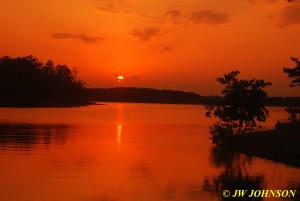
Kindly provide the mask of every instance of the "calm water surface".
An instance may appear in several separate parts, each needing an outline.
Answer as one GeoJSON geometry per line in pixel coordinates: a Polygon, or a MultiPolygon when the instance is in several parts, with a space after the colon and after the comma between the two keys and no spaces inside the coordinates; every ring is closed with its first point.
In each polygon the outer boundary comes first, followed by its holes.
{"type": "MultiPolygon", "coordinates": [[[[247,184],[250,189],[262,188],[267,189],[300,189],[300,169],[254,157],[248,157],[242,154],[230,153],[214,148],[209,140],[208,127],[215,120],[205,118],[204,106],[190,105],[145,104],[114,103],[108,103],[104,105],[96,105],[74,108],[0,108],[0,201],[150,201],[171,200],[178,201],[201,200],[223,200],[220,190],[225,187],[231,190],[235,188],[237,183],[247,184]]],[[[270,108],[271,117],[264,126],[271,128],[277,120],[287,118],[283,108],[270,108]]],[[[263,200],[282,200],[267,198],[263,200]]]]}

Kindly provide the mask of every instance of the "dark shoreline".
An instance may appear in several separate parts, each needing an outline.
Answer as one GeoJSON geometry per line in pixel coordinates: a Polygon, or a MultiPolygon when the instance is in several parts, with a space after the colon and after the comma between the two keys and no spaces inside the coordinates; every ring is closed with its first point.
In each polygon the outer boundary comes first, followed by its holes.
{"type": "Polygon", "coordinates": [[[253,133],[238,136],[234,136],[227,139],[222,145],[224,149],[249,155],[259,157],[286,164],[291,166],[300,167],[300,129],[293,129],[289,130],[281,129],[275,129],[273,130],[269,130],[253,133]]]}
{"type": "MultiPolygon", "coordinates": [[[[114,88],[86,88],[82,89],[82,94],[72,94],[67,97],[61,97],[61,95],[56,95],[45,99],[45,98],[40,99],[38,95],[35,95],[29,98],[24,99],[24,97],[14,98],[5,97],[0,98],[0,107],[72,107],[88,105],[92,102],[113,102],[136,103],[147,103],[170,104],[207,105],[213,104],[217,105],[222,103],[224,97],[215,95],[205,96],[192,92],[172,90],[163,90],[151,88],[122,87],[121,87],[114,88]]],[[[300,97],[268,97],[266,100],[266,106],[281,107],[300,106],[300,97]]],[[[11,94],[17,94],[17,92],[11,91],[11,94]]],[[[34,92],[28,91],[32,94],[34,92]]]]}

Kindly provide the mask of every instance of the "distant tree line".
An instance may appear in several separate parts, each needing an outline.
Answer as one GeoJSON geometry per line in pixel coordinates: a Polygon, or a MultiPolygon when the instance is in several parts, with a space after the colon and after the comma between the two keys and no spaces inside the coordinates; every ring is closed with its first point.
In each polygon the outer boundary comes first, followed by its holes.
{"type": "Polygon", "coordinates": [[[266,105],[269,106],[280,106],[293,107],[297,107],[299,106],[300,108],[300,97],[267,97],[266,100],[266,105]]]}
{"type": "MultiPolygon", "coordinates": [[[[220,96],[203,96],[196,93],[172,90],[161,90],[150,88],[121,87],[115,88],[91,88],[87,89],[89,96],[89,100],[93,101],[106,102],[130,102],[153,103],[166,103],[189,104],[217,104],[223,101],[224,97],[220,96]]],[[[300,106],[300,97],[266,97],[266,106],[300,106]]]]}
{"type": "Polygon", "coordinates": [[[73,105],[84,104],[88,102],[88,99],[84,85],[81,81],[76,78],[68,66],[64,65],[57,65],[55,66],[51,60],[48,61],[44,64],[34,57],[30,55],[25,57],[11,58],[7,56],[0,58],[0,105],[10,106],[8,105],[17,106],[46,106],[73,105]]]}
{"type": "Polygon", "coordinates": [[[88,89],[89,98],[93,101],[114,102],[130,102],[153,103],[158,103],[191,104],[197,104],[207,102],[208,99],[212,99],[210,100],[213,101],[214,97],[208,98],[192,92],[187,92],[171,90],[160,90],[149,88],[122,87],[116,88],[110,88],[106,89],[104,88],[100,88],[88,89]]]}

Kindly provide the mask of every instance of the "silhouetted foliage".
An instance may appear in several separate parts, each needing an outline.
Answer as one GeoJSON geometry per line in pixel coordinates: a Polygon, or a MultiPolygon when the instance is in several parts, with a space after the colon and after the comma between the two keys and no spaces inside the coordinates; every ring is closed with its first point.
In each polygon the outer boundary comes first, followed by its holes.
{"type": "Polygon", "coordinates": [[[210,132],[212,136],[213,143],[219,145],[221,144],[223,140],[230,136],[236,135],[243,134],[250,132],[258,128],[257,122],[264,122],[267,118],[269,116],[268,111],[265,106],[267,95],[263,88],[272,84],[263,80],[258,80],[254,79],[248,80],[241,80],[237,78],[239,71],[232,71],[229,73],[224,75],[224,77],[217,78],[217,80],[220,84],[225,85],[225,88],[221,91],[224,96],[223,100],[218,104],[209,104],[205,106],[207,111],[205,116],[209,117],[213,116],[219,118],[219,121],[210,127],[210,132]]]}
{"type": "Polygon", "coordinates": [[[44,105],[69,105],[87,103],[87,98],[84,86],[80,80],[76,80],[67,65],[60,65],[54,66],[53,62],[49,61],[44,64],[42,63],[36,58],[30,55],[26,57],[11,58],[7,56],[0,58],[0,105],[7,105],[35,106],[44,105]]]}
{"type": "MultiPolygon", "coordinates": [[[[300,86],[300,62],[297,58],[293,57],[291,57],[291,60],[297,65],[293,68],[284,67],[283,69],[284,73],[287,73],[289,78],[292,79],[291,84],[290,82],[290,87],[293,87],[300,86]]],[[[289,116],[288,121],[291,122],[300,122],[299,115],[300,117],[300,102],[298,99],[298,104],[296,105],[291,105],[285,110],[288,112],[289,116]]]]}
{"type": "Polygon", "coordinates": [[[293,68],[284,67],[283,69],[284,73],[287,73],[288,75],[288,77],[292,79],[290,86],[291,87],[300,86],[300,62],[297,58],[293,57],[291,57],[291,60],[297,65],[293,68]]]}
{"type": "MultiPolygon", "coordinates": [[[[288,120],[289,121],[278,121],[275,125],[275,129],[277,130],[281,130],[287,132],[295,131],[299,131],[300,129],[300,125],[299,121],[291,120],[290,121],[290,116],[288,120]]],[[[287,108],[286,110],[288,110],[287,108]]]]}

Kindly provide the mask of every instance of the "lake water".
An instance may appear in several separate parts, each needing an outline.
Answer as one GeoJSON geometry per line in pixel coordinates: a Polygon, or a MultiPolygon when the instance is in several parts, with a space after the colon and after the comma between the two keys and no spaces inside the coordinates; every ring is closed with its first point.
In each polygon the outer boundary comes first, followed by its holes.
{"type": "MultiPolygon", "coordinates": [[[[214,147],[209,138],[208,127],[215,121],[205,117],[205,107],[198,105],[141,104],[119,103],[106,103],[102,105],[94,105],[72,108],[0,108],[0,201],[155,201],[224,200],[221,189],[233,190],[237,188],[244,189],[246,184],[249,190],[258,188],[265,189],[300,189],[300,169],[267,160],[235,153],[229,153],[214,147]]],[[[263,126],[271,128],[277,120],[288,117],[283,108],[269,108],[271,117],[263,126]]],[[[281,200],[281,198],[266,198],[263,200],[281,200]]]]}

